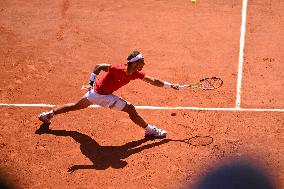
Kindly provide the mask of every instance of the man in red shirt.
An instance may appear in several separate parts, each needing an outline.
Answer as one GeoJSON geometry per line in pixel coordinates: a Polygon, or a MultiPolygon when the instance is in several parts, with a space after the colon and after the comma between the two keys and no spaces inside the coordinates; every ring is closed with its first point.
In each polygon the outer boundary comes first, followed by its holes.
{"type": "Polygon", "coordinates": [[[134,51],[127,57],[127,64],[109,65],[111,64],[100,64],[96,65],[93,71],[90,76],[89,86],[84,86],[84,88],[88,90],[84,97],[75,103],[66,104],[53,110],[46,112],[41,113],[39,116],[39,120],[50,125],[52,117],[56,115],[68,112],[86,108],[92,104],[96,104],[100,106],[123,111],[128,113],[131,120],[135,123],[141,127],[145,129],[145,137],[165,138],[167,133],[165,130],[157,128],[157,127],[146,123],[144,119],[139,115],[135,108],[132,104],[117,96],[112,93],[128,83],[132,80],[140,79],[155,86],[162,87],[167,87],[175,89],[179,89],[179,84],[172,84],[168,82],[155,78],[149,76],[142,72],[142,69],[144,65],[144,58],[142,54],[138,51],[134,51]],[[96,78],[102,70],[106,73],[100,77],[96,78]]]}

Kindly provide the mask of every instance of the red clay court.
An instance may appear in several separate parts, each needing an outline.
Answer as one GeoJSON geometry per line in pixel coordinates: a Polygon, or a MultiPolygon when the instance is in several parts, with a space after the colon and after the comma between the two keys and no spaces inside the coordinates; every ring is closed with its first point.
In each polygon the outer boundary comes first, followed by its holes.
{"type": "Polygon", "coordinates": [[[199,0],[194,5],[188,0],[167,1],[163,0],[124,0],[116,1],[82,0],[39,1],[1,0],[0,5],[0,93],[2,117],[0,124],[0,169],[5,178],[19,188],[114,188],[169,189],[191,187],[207,172],[216,165],[231,159],[248,159],[264,168],[277,188],[284,188],[284,150],[283,146],[284,134],[284,56],[283,52],[284,40],[284,2],[280,0],[249,0],[245,3],[241,0],[199,0]],[[166,140],[144,140],[144,130],[131,122],[126,113],[95,107],[54,117],[49,130],[40,130],[41,123],[37,118],[38,114],[55,106],[77,101],[85,93],[79,88],[88,82],[89,75],[95,64],[104,63],[117,64],[126,62],[126,57],[133,50],[139,50],[144,54],[145,62],[144,73],[174,83],[189,84],[205,77],[214,76],[222,78],[224,82],[223,86],[217,90],[207,91],[196,89],[183,89],[178,91],[166,88],[155,87],[138,80],[132,82],[115,93],[133,103],[145,120],[169,131],[166,140]],[[203,146],[194,146],[180,141],[195,136],[209,136],[213,138],[213,143],[203,146]]]}

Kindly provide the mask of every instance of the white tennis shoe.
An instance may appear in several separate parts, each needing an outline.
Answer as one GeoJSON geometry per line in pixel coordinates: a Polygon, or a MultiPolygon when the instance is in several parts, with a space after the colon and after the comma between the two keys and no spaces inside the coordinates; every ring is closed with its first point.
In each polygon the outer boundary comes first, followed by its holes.
{"type": "Polygon", "coordinates": [[[42,112],[38,117],[38,119],[44,123],[49,124],[51,123],[51,120],[54,114],[52,109],[51,111],[47,112],[42,112]]]}
{"type": "Polygon", "coordinates": [[[158,127],[154,126],[151,125],[149,123],[145,129],[145,137],[156,138],[166,138],[166,136],[167,132],[165,130],[157,128],[158,127]]]}

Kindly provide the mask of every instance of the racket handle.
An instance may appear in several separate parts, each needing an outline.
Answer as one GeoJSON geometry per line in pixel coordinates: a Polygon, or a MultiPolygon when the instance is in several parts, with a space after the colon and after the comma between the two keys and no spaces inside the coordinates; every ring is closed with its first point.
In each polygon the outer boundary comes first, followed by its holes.
{"type": "Polygon", "coordinates": [[[190,85],[180,85],[179,88],[183,88],[190,87],[190,85]]]}

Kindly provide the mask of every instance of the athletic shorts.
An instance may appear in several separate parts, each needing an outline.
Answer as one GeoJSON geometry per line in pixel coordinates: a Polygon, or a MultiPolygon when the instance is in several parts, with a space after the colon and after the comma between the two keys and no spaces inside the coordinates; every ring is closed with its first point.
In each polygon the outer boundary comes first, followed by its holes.
{"type": "Polygon", "coordinates": [[[85,96],[88,100],[94,104],[99,105],[99,106],[113,109],[117,110],[121,110],[126,106],[127,102],[119,97],[115,95],[111,94],[105,95],[98,94],[94,89],[90,89],[85,95],[85,96]]]}

